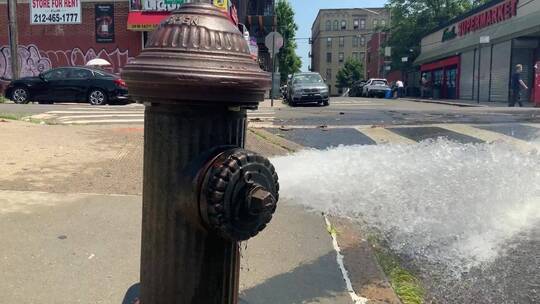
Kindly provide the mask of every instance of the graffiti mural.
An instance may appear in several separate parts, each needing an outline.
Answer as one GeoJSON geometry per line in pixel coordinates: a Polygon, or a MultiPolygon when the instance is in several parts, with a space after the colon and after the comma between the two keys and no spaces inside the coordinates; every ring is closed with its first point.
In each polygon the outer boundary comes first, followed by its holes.
{"type": "MultiPolygon", "coordinates": [[[[33,45],[19,46],[18,51],[19,62],[21,69],[21,77],[36,76],[42,72],[53,68],[67,66],[83,66],[89,61],[96,58],[101,58],[106,60],[111,63],[110,71],[116,73],[120,73],[123,67],[132,59],[129,55],[129,50],[122,51],[118,48],[112,51],[104,49],[98,51],[92,48],[85,50],[78,48],[74,48],[70,50],[40,50],[37,46],[33,45]]],[[[8,46],[0,46],[0,79],[11,79],[11,68],[10,63],[11,53],[8,46]]]]}

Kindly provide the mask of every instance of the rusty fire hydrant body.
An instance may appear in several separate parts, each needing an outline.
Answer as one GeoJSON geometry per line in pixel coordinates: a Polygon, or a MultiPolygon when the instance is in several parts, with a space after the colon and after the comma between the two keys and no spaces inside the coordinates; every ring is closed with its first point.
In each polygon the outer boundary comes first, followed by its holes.
{"type": "Polygon", "coordinates": [[[232,304],[237,303],[239,262],[239,242],[254,236],[268,224],[276,208],[279,187],[274,169],[268,160],[252,152],[243,150],[246,137],[246,108],[255,108],[270,86],[268,74],[261,71],[256,63],[250,59],[248,45],[240,33],[221,11],[208,4],[186,4],[164,21],[152,35],[145,50],[123,72],[133,98],[146,105],[141,268],[141,304],[232,304]]]}

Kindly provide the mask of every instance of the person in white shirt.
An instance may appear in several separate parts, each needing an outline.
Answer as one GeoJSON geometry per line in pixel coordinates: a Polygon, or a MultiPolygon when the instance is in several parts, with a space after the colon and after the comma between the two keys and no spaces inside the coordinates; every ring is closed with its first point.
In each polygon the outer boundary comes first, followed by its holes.
{"type": "Polygon", "coordinates": [[[403,97],[404,84],[401,80],[397,80],[399,81],[396,81],[397,91],[397,98],[399,98],[403,97]]]}

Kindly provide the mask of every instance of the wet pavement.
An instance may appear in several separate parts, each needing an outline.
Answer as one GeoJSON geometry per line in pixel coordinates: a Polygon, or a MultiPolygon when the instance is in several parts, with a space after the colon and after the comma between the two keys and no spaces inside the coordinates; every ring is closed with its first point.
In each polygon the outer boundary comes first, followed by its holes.
{"type": "MultiPolygon", "coordinates": [[[[525,112],[519,113],[503,111],[480,113],[475,109],[466,113],[427,113],[386,111],[376,112],[368,118],[364,110],[346,110],[341,114],[337,112],[330,116],[318,116],[316,121],[313,117],[293,118],[281,122],[281,124],[298,127],[290,129],[268,128],[269,131],[308,147],[319,149],[324,149],[342,144],[376,145],[359,126],[372,124],[382,127],[396,135],[418,142],[431,139],[444,138],[463,144],[480,144],[486,141],[475,137],[476,133],[464,134],[445,129],[449,123],[467,123],[471,128],[493,132],[493,136],[508,136],[524,142],[536,142],[540,137],[540,124],[531,124],[531,122],[539,123],[536,112],[525,112]],[[327,123],[336,129],[326,130],[316,126],[327,123]],[[363,117],[357,120],[356,115],[363,117]]],[[[496,260],[476,266],[456,277],[448,274],[448,269],[419,260],[411,261],[407,257],[403,257],[406,264],[417,272],[428,292],[428,303],[498,303],[525,304],[540,303],[540,228],[540,221],[532,229],[515,236],[506,243],[496,260]]]]}

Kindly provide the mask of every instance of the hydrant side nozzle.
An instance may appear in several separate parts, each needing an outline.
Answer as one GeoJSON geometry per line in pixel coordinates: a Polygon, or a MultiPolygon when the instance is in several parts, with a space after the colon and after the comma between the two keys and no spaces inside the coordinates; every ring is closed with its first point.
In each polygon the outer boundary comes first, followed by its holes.
{"type": "Polygon", "coordinates": [[[265,228],[272,218],[277,206],[279,185],[277,175],[274,168],[267,159],[255,153],[241,149],[231,149],[214,158],[207,166],[208,170],[199,190],[200,195],[199,206],[202,219],[210,229],[216,231],[225,238],[235,241],[244,241],[256,235],[265,228]]]}

